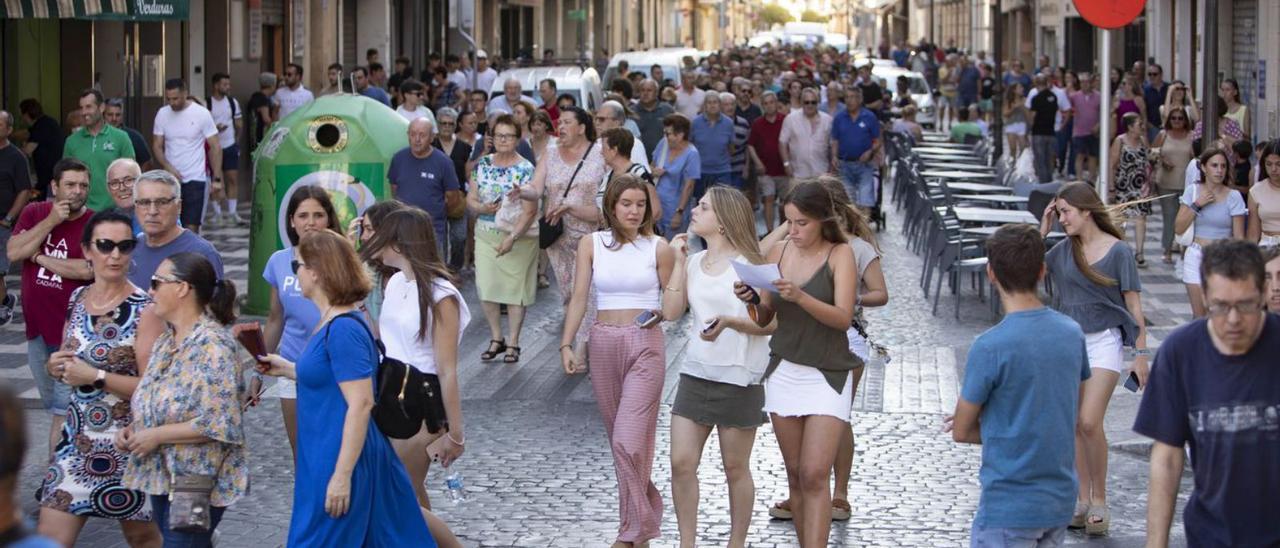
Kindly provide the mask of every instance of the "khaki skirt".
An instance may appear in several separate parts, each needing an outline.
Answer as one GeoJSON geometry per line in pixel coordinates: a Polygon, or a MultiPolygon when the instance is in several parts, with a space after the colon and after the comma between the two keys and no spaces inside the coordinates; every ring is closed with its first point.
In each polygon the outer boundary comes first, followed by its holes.
{"type": "Polygon", "coordinates": [[[672,413],[705,426],[719,426],[737,428],[755,428],[767,422],[767,417],[762,411],[765,401],[764,385],[756,384],[745,387],[703,379],[681,373],[672,413]]]}
{"type": "Polygon", "coordinates": [[[482,301],[519,306],[526,306],[534,304],[537,287],[537,260],[539,248],[537,238],[527,237],[518,239],[509,252],[501,257],[497,256],[496,249],[506,237],[507,233],[491,227],[477,226],[475,230],[475,277],[478,295],[482,301]]]}

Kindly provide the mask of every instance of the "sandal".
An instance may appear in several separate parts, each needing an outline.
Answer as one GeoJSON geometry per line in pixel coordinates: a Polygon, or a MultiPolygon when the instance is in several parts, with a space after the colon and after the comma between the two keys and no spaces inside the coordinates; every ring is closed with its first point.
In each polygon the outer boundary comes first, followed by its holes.
{"type": "Polygon", "coordinates": [[[1173,254],[1165,254],[1163,257],[1162,261],[1166,264],[1171,265],[1175,263],[1175,261],[1172,255],[1173,254]]]}
{"type": "Polygon", "coordinates": [[[1106,535],[1108,532],[1110,519],[1108,506],[1104,504],[1102,505],[1090,505],[1085,526],[1086,533],[1089,535],[1106,535]]]}
{"type": "Polygon", "coordinates": [[[490,361],[507,350],[508,348],[505,343],[505,339],[501,339],[499,340],[490,340],[490,344],[489,349],[480,354],[481,361],[490,361]]]}
{"type": "Polygon", "coordinates": [[[510,364],[519,362],[521,353],[521,347],[512,345],[514,346],[506,346],[506,353],[502,362],[510,364]]]}
{"type": "Polygon", "coordinates": [[[1089,511],[1089,506],[1087,502],[1077,501],[1075,507],[1069,527],[1073,529],[1078,529],[1085,528],[1086,522],[1086,517],[1089,511]]]}
{"type": "Polygon", "coordinates": [[[831,519],[834,521],[846,521],[850,519],[851,515],[851,505],[846,499],[832,499],[832,506],[831,519]]]}
{"type": "Polygon", "coordinates": [[[791,509],[790,500],[788,499],[776,503],[767,511],[771,518],[782,520],[793,520],[793,513],[791,509]]]}
{"type": "Polygon", "coordinates": [[[549,279],[546,275],[540,274],[537,278],[537,288],[546,288],[550,287],[550,283],[549,279]]]}
{"type": "Polygon", "coordinates": [[[1136,263],[1138,268],[1145,268],[1147,267],[1147,263],[1145,259],[1145,257],[1140,256],[1136,258],[1136,263]]]}

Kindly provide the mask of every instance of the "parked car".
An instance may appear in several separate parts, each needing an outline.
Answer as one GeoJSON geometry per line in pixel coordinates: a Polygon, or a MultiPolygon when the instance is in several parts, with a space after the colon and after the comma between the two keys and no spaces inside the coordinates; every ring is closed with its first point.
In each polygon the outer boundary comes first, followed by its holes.
{"type": "Polygon", "coordinates": [[[615,54],[610,60],[603,77],[603,86],[607,90],[617,74],[617,66],[620,61],[626,60],[631,71],[642,71],[647,77],[653,64],[657,64],[662,67],[664,77],[678,84],[680,77],[680,69],[683,65],[683,58],[687,56],[691,57],[697,62],[703,57],[700,51],[694,48],[680,47],[676,48],[657,48],[644,51],[624,52],[615,54]]]}
{"type": "Polygon", "coordinates": [[[514,78],[520,82],[523,95],[530,97],[541,107],[542,102],[537,92],[540,81],[550,78],[556,82],[557,95],[568,94],[574,97],[577,105],[592,111],[604,101],[604,97],[598,72],[593,68],[584,68],[576,66],[554,66],[550,67],[535,67],[511,69],[503,72],[493,82],[490,93],[491,98],[503,95],[503,86],[507,80],[514,78]]]}
{"type": "Polygon", "coordinates": [[[886,90],[892,93],[896,92],[897,80],[899,76],[906,76],[909,84],[909,91],[918,108],[916,120],[924,127],[929,128],[935,127],[936,119],[936,109],[932,91],[925,77],[920,73],[896,67],[888,67],[876,64],[872,69],[872,75],[881,80],[886,90]]]}

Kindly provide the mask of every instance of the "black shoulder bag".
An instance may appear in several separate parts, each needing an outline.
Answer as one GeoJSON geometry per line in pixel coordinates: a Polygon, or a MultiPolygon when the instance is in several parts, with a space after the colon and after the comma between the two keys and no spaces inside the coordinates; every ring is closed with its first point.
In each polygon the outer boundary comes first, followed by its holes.
{"type": "MultiPolygon", "coordinates": [[[[541,249],[546,249],[552,246],[563,234],[564,230],[563,223],[563,219],[559,219],[553,224],[545,220],[545,216],[539,219],[539,245],[541,249]]],[[[582,166],[594,146],[595,142],[593,140],[578,163],[568,183],[562,196],[562,201],[566,198],[573,185],[574,181],[582,166]]]]}
{"type": "MultiPolygon", "coordinates": [[[[374,387],[375,401],[372,418],[380,431],[386,436],[397,439],[408,439],[417,434],[425,421],[428,431],[433,434],[448,427],[438,375],[425,373],[394,358],[387,356],[383,343],[374,336],[367,326],[356,317],[352,317],[366,332],[374,343],[377,353],[377,362],[374,387]]],[[[334,318],[326,328],[326,349],[328,330],[333,322],[348,315],[344,314],[334,318]]]]}

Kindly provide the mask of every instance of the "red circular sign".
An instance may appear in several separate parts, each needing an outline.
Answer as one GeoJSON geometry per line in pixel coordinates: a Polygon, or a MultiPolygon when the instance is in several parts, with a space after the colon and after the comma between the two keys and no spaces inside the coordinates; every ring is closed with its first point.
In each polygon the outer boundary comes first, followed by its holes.
{"type": "Polygon", "coordinates": [[[1094,26],[1105,29],[1114,29],[1126,26],[1142,13],[1146,0],[1073,0],[1074,5],[1081,16],[1094,26]]]}

